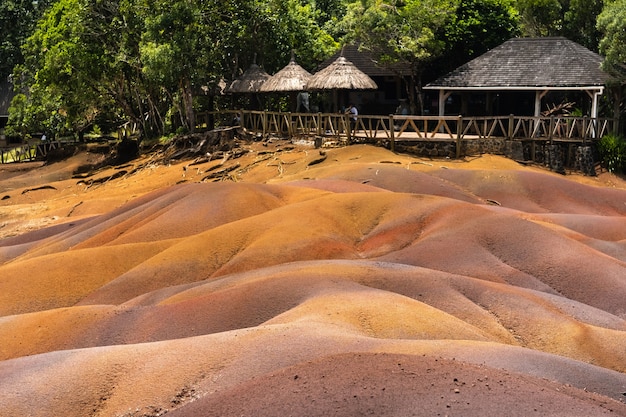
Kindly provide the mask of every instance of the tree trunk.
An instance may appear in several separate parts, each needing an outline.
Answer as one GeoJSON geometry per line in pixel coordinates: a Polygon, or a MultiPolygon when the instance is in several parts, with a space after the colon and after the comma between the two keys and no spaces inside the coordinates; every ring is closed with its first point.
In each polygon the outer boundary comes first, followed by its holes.
{"type": "Polygon", "coordinates": [[[406,90],[407,96],[409,103],[410,114],[414,115],[415,113],[416,115],[416,111],[417,105],[416,107],[415,92],[415,78],[413,74],[411,74],[408,79],[408,83],[404,84],[406,85],[406,90]]]}
{"type": "Polygon", "coordinates": [[[195,133],[195,115],[193,107],[193,97],[191,85],[189,78],[184,78],[181,82],[181,91],[182,95],[183,107],[185,114],[185,123],[187,130],[191,133],[195,133]]]}

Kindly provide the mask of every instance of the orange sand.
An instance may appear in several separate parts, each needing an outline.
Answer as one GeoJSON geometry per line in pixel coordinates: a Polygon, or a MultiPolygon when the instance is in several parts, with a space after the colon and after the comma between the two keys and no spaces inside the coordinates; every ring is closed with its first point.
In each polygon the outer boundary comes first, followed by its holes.
{"type": "Polygon", "coordinates": [[[565,176],[491,155],[465,160],[427,160],[364,145],[320,151],[305,145],[276,141],[248,144],[249,153],[237,159],[193,164],[191,160],[163,164],[148,155],[126,166],[103,169],[88,179],[71,178],[77,168],[100,158],[85,152],[57,164],[0,165],[0,416],[226,416],[483,415],[626,416],[626,181],[605,172],[593,178],[571,173],[565,176]],[[219,182],[200,182],[208,173],[239,165],[219,182]],[[123,169],[125,176],[96,184],[89,179],[107,178],[123,169]]]}

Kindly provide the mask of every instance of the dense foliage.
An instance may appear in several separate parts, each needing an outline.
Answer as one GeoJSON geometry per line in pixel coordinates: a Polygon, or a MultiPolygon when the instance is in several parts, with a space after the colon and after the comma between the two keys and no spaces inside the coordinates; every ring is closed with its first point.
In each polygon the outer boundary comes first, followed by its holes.
{"type": "MultiPolygon", "coordinates": [[[[293,51],[299,63],[310,71],[345,43],[358,41],[361,48],[368,50],[382,63],[392,66],[399,63],[412,71],[406,84],[406,94],[419,112],[422,75],[425,70],[445,72],[514,36],[565,36],[590,48],[605,53],[612,68],[622,69],[624,61],[625,0],[234,0],[224,2],[196,0],[5,0],[0,5],[0,20],[4,29],[0,51],[0,78],[11,74],[18,93],[12,103],[9,127],[14,134],[22,135],[35,130],[56,134],[67,132],[80,136],[96,126],[104,130],[126,122],[138,127],[143,136],[157,136],[177,129],[194,130],[194,109],[207,105],[206,94],[216,90],[220,82],[233,79],[254,62],[272,73],[284,67],[293,51]]],[[[208,97],[209,107],[217,101],[208,97]]]]}
{"type": "Polygon", "coordinates": [[[602,137],[598,143],[598,148],[603,164],[608,171],[613,172],[626,173],[626,140],[619,135],[609,134],[602,137]]]}
{"type": "MultiPolygon", "coordinates": [[[[613,75],[615,80],[615,85],[611,87],[613,109],[613,113],[622,126],[624,118],[620,117],[624,110],[624,91],[626,83],[626,0],[614,0],[607,2],[602,12],[598,17],[597,22],[597,29],[605,35],[600,42],[599,47],[600,51],[605,57],[603,64],[604,69],[613,75]]],[[[619,131],[624,131],[623,125],[619,131]]]]}
{"type": "Polygon", "coordinates": [[[33,31],[39,18],[50,2],[49,0],[41,0],[37,1],[29,0],[3,0],[0,3],[0,27],[2,31],[0,38],[0,79],[4,79],[11,74],[15,65],[22,63],[24,59],[22,52],[20,48],[24,41],[33,31]]]}

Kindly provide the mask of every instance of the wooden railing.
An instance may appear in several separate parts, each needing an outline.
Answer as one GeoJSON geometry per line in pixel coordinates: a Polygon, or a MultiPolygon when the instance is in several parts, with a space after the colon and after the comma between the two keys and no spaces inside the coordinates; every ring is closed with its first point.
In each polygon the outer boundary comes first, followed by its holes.
{"type": "Polygon", "coordinates": [[[542,117],[520,116],[467,117],[457,116],[445,116],[359,115],[356,124],[350,125],[349,115],[333,113],[295,113],[260,111],[230,110],[200,113],[197,117],[199,130],[228,125],[238,124],[255,133],[284,135],[288,137],[313,135],[331,137],[344,141],[410,141],[447,140],[454,141],[478,139],[505,138],[515,140],[589,141],[601,138],[605,134],[613,132],[615,125],[614,119],[565,116],[542,117]]]}
{"type": "MultiPolygon", "coordinates": [[[[611,132],[616,128],[614,119],[565,116],[541,117],[517,116],[471,117],[447,116],[359,115],[355,124],[350,122],[349,115],[338,113],[296,113],[246,110],[222,110],[224,111],[201,112],[196,115],[196,130],[208,130],[218,127],[241,125],[252,133],[264,135],[271,134],[288,137],[322,137],[344,143],[362,142],[388,145],[393,150],[396,142],[405,141],[451,141],[501,139],[518,140],[535,140],[581,142],[594,141],[611,132]]],[[[49,141],[33,145],[19,145],[11,147],[0,148],[0,163],[30,161],[44,157],[50,150],[63,146],[64,142],[53,142],[49,141]]],[[[461,147],[457,145],[457,152],[461,147]]]]}
{"type": "Polygon", "coordinates": [[[29,145],[16,145],[18,146],[0,148],[0,163],[5,164],[3,163],[18,162],[33,161],[36,157],[36,147],[29,145]]]}
{"type": "Polygon", "coordinates": [[[36,144],[24,144],[7,147],[0,147],[0,163],[2,164],[16,162],[27,162],[34,161],[38,159],[43,159],[51,150],[58,149],[68,144],[71,144],[75,142],[47,141],[36,144]]]}

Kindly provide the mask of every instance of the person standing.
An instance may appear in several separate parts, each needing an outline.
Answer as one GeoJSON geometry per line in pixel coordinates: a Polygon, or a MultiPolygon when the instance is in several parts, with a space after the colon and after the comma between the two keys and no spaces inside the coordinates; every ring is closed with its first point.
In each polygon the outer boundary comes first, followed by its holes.
{"type": "Polygon", "coordinates": [[[358,110],[355,105],[351,103],[346,110],[345,113],[350,115],[350,117],[349,115],[351,131],[353,132],[355,131],[358,117],[358,110]]]}

